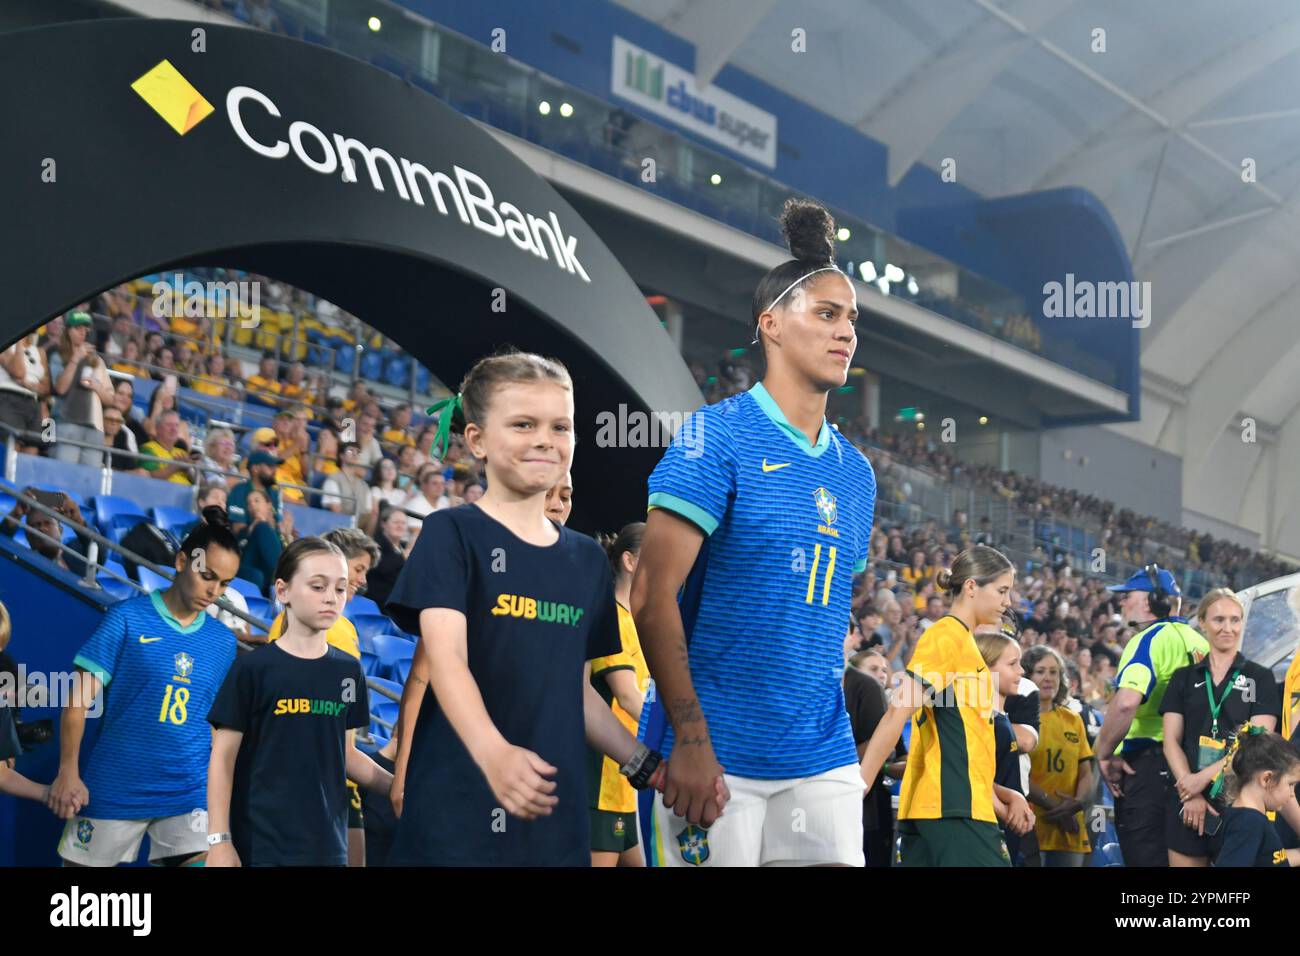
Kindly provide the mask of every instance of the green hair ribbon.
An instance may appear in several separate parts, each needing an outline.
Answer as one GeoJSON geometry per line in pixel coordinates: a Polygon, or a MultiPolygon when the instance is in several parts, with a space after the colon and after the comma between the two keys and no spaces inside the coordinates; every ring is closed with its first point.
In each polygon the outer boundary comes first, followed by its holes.
{"type": "Polygon", "coordinates": [[[426,410],[426,414],[431,415],[438,414],[438,428],[435,438],[435,443],[439,448],[439,459],[444,458],[450,442],[450,433],[452,420],[456,411],[460,410],[463,416],[464,407],[461,394],[457,391],[454,395],[436,402],[426,410]]]}
{"type": "Polygon", "coordinates": [[[1255,736],[1267,732],[1265,728],[1261,726],[1248,721],[1239,728],[1225,755],[1223,767],[1214,781],[1209,794],[1210,798],[1217,798],[1223,790],[1226,782],[1226,774],[1239,747],[1240,742],[1243,736],[1255,736]]]}

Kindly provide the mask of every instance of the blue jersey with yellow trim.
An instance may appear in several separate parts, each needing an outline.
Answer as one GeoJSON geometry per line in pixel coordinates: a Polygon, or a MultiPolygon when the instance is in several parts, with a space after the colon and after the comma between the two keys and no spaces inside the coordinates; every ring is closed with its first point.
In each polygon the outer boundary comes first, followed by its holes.
{"type": "MultiPolygon", "coordinates": [[[[815,446],[793,427],[761,383],[749,391],[701,409],[684,424],[649,479],[649,507],[668,509],[698,525],[707,535],[680,597],[692,678],[719,762],[732,774],[759,779],[787,779],[808,776],[856,762],[856,751],[843,697],[843,640],[849,625],[852,577],[865,567],[875,504],[875,473],[864,455],[824,420],[815,446]]],[[[672,729],[652,692],[642,715],[641,737],[667,755],[672,748],[672,729]]]]}
{"type": "Polygon", "coordinates": [[[98,676],[104,683],[102,729],[81,775],[91,798],[81,815],[99,819],[138,820],[175,816],[206,808],[206,786],[211,734],[206,718],[211,704],[237,654],[234,633],[207,613],[200,613],[190,625],[182,627],[168,611],[158,591],[110,606],[99,626],[75,656],[75,665],[98,676]]]}

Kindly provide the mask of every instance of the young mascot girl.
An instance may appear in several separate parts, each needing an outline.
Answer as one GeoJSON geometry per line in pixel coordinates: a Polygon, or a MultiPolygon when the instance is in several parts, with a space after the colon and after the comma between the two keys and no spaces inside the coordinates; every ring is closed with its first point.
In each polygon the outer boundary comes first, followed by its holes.
{"type": "Polygon", "coordinates": [[[902,863],[906,866],[1010,866],[997,823],[1000,817],[1016,833],[1028,832],[1035,820],[1023,795],[995,783],[995,743],[992,680],[972,633],[979,624],[997,624],[1010,603],[1015,571],[1009,560],[993,548],[977,545],[957,556],[951,571],[940,571],[936,584],[952,596],[951,611],[924,632],[907,667],[908,677],[893,694],[888,712],[873,735],[862,760],[862,777],[870,787],[908,719],[913,719],[910,753],[900,792],[899,821],[902,863]]]}
{"type": "Polygon", "coordinates": [[[359,661],[328,643],[328,632],[338,619],[347,600],[349,570],[340,548],[318,537],[304,537],[285,548],[274,572],[275,596],[285,608],[285,630],[278,640],[235,659],[207,717],[213,727],[210,765],[208,770],[209,844],[208,866],[346,866],[348,861],[348,778],[367,790],[389,788],[392,776],[355,748],[347,732],[370,723],[365,679],[359,661]]]}
{"type": "Polygon", "coordinates": [[[457,396],[444,406],[440,426],[444,434],[457,407],[464,412],[464,444],[486,467],[488,490],[478,502],[430,513],[385,609],[404,630],[421,635],[416,661],[430,679],[413,728],[404,725],[413,709],[403,705],[392,802],[402,812],[388,863],[394,865],[590,865],[586,743],[612,757],[636,787],[660,778],[659,756],[637,742],[589,683],[590,661],[619,653],[621,647],[610,565],[601,547],[591,538],[571,531],[546,517],[546,494],[569,469],[573,451],[574,395],[569,375],[561,363],[532,354],[510,353],[484,358],[470,370],[457,396]]]}

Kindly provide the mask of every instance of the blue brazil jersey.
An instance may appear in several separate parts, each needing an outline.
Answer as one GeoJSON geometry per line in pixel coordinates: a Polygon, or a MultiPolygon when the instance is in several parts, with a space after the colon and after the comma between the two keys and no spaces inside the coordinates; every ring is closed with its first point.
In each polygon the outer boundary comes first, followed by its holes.
{"type": "Polygon", "coordinates": [[[181,626],[167,610],[158,591],[110,606],[99,626],[76,655],[73,662],[104,682],[102,730],[81,773],[91,798],[81,815],[102,819],[140,820],[186,814],[205,807],[211,731],[206,719],[212,701],[236,655],[235,634],[207,613],[200,613],[189,626],[181,626]]]}
{"type": "MultiPolygon", "coordinates": [[[[761,383],[749,391],[701,409],[684,424],[649,479],[649,507],[667,509],[697,524],[707,535],[680,596],[692,677],[719,761],[730,774],[761,779],[787,779],[808,776],[856,762],[856,751],[843,696],[843,641],[849,625],[852,577],[865,567],[875,502],[875,474],[865,456],[824,420],[815,446],[793,427],[761,383]]],[[[642,715],[642,737],[669,754],[673,732],[652,690],[642,715]]]]}

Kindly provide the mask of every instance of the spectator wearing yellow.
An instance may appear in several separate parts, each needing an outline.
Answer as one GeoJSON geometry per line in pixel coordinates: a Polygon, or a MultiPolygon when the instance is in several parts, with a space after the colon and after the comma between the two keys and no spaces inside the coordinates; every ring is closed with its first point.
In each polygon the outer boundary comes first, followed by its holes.
{"type": "Polygon", "coordinates": [[[314,400],[312,389],[305,379],[305,368],[302,362],[296,360],[287,367],[284,380],[281,384],[280,394],[285,401],[290,401],[311,404],[314,400]]]}
{"type": "Polygon", "coordinates": [[[314,457],[314,473],[325,476],[338,474],[340,470],[337,460],[340,448],[340,438],[339,433],[332,423],[328,423],[319,430],[317,437],[317,445],[314,457]]]}
{"type": "Polygon", "coordinates": [[[371,399],[368,389],[363,380],[355,381],[347,396],[342,403],[342,407],[350,414],[354,415],[362,409],[371,399]]]}
{"type": "Polygon", "coordinates": [[[234,399],[239,399],[239,390],[232,384],[227,372],[225,357],[219,352],[208,357],[202,366],[202,376],[195,379],[191,385],[194,390],[203,394],[234,399]]]}
{"type": "Polygon", "coordinates": [[[151,477],[180,484],[193,485],[193,468],[189,465],[190,453],[178,443],[181,422],[179,415],[174,409],[159,414],[155,428],[155,438],[141,446],[140,451],[142,455],[153,457],[141,459],[141,466],[151,477]]]}
{"type": "Polygon", "coordinates": [[[283,460],[276,470],[276,483],[281,485],[285,501],[300,503],[304,501],[304,493],[298,488],[286,487],[290,485],[306,486],[310,467],[309,458],[310,452],[308,435],[302,421],[290,411],[285,410],[276,414],[272,426],[278,441],[279,456],[283,460]]]}
{"type": "Polygon", "coordinates": [[[277,360],[273,353],[265,352],[260,360],[258,372],[246,379],[246,387],[251,397],[255,397],[266,404],[274,404],[282,392],[282,387],[278,377],[277,360]]]}
{"type": "Polygon", "coordinates": [[[120,354],[109,365],[111,370],[141,378],[147,379],[151,377],[147,369],[141,363],[141,349],[140,344],[135,338],[129,338],[123,343],[120,354]]]}
{"type": "Polygon", "coordinates": [[[407,403],[401,403],[394,408],[391,414],[389,424],[380,436],[381,445],[388,451],[395,453],[403,446],[415,446],[415,440],[410,431],[410,426],[412,411],[411,406],[407,403]]]}

